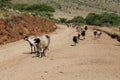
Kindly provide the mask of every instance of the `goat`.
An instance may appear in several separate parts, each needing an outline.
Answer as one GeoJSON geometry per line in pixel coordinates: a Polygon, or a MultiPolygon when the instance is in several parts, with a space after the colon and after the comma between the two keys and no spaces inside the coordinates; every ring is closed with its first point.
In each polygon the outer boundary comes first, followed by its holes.
{"type": "Polygon", "coordinates": [[[120,41],[120,36],[114,33],[115,34],[109,35],[112,37],[110,38],[116,39],[119,43],[120,41]]]}
{"type": "Polygon", "coordinates": [[[36,43],[37,38],[30,38],[27,36],[25,36],[24,40],[28,41],[30,45],[31,49],[31,54],[34,53],[36,53],[36,45],[37,41],[36,43]],[[34,47],[34,51],[33,49],[34,47]]]}
{"type": "Polygon", "coordinates": [[[78,36],[73,36],[74,47],[75,45],[76,47],[76,45],[78,42],[78,36]]]}
{"type": "Polygon", "coordinates": [[[93,32],[95,39],[99,38],[99,40],[102,33],[101,31],[95,30],[93,32]]]}
{"type": "Polygon", "coordinates": [[[40,37],[38,41],[38,43],[37,42],[34,43],[37,43],[36,45],[37,49],[37,56],[38,58],[41,54],[41,58],[42,56],[46,56],[45,53],[46,50],[49,50],[50,38],[50,36],[48,35],[44,35],[40,37]]]}
{"type": "Polygon", "coordinates": [[[87,26],[83,27],[77,26],[76,28],[77,32],[80,32],[84,30],[87,31],[88,29],[88,27],[87,26]]]}
{"type": "Polygon", "coordinates": [[[87,32],[88,28],[86,25],[84,28],[87,32]]]}
{"type": "Polygon", "coordinates": [[[81,35],[84,41],[85,39],[86,31],[85,30],[81,30],[81,32],[78,32],[78,41],[80,38],[81,35]]]}

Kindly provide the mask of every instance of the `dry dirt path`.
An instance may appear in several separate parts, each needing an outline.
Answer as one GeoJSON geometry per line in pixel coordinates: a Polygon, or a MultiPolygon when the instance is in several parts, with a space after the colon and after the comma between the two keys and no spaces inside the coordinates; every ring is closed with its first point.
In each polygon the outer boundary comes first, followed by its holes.
{"type": "Polygon", "coordinates": [[[12,43],[6,45],[0,46],[0,80],[120,80],[120,43],[116,42],[117,41],[110,38],[110,37],[105,34],[102,35],[101,39],[97,40],[94,40],[93,37],[92,30],[88,30],[86,36],[86,40],[82,41],[81,39],[79,42],[80,43],[76,45],[78,46],[71,46],[71,44],[73,44],[72,40],[72,36],[76,34],[75,30],[70,28],[66,28],[66,26],[60,25],[59,25],[61,29],[59,29],[51,34],[51,40],[50,49],[47,53],[47,57],[40,58],[34,57],[33,58],[34,54],[26,54],[31,51],[30,50],[29,45],[28,43],[22,40],[12,43]]]}

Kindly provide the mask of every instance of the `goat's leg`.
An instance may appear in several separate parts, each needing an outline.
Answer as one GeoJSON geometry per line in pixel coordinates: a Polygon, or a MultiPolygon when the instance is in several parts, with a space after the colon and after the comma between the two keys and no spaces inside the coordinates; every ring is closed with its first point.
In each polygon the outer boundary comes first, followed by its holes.
{"type": "Polygon", "coordinates": [[[85,40],[85,36],[83,36],[83,40],[85,40]]]}
{"type": "Polygon", "coordinates": [[[94,35],[94,38],[97,39],[97,35],[94,35]]]}
{"type": "Polygon", "coordinates": [[[43,51],[46,49],[41,49],[41,57],[45,56],[45,52],[43,51]]]}
{"type": "Polygon", "coordinates": [[[40,55],[40,52],[38,50],[36,56],[37,57],[41,56],[40,55]]]}
{"type": "Polygon", "coordinates": [[[76,46],[76,42],[74,42],[74,46],[76,46]]]}
{"type": "Polygon", "coordinates": [[[34,53],[36,53],[36,47],[34,45],[34,53]]]}
{"type": "Polygon", "coordinates": [[[78,34],[78,40],[80,40],[80,34],[78,34]]]}
{"type": "Polygon", "coordinates": [[[47,48],[43,50],[43,56],[47,57],[46,56],[45,53],[46,53],[47,48]]]}
{"type": "Polygon", "coordinates": [[[33,53],[32,46],[31,47],[31,55],[33,53]]]}

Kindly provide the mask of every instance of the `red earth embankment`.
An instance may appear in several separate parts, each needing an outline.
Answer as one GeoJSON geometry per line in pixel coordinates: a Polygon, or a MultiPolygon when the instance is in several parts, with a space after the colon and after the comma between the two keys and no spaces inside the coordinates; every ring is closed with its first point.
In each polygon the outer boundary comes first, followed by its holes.
{"type": "Polygon", "coordinates": [[[46,33],[52,32],[54,30],[53,28],[55,27],[55,23],[47,19],[39,17],[34,17],[30,15],[26,14],[25,15],[19,16],[12,16],[11,18],[7,19],[0,19],[0,44],[2,44],[15,41],[22,39],[24,36],[25,35],[40,35],[46,33]]]}

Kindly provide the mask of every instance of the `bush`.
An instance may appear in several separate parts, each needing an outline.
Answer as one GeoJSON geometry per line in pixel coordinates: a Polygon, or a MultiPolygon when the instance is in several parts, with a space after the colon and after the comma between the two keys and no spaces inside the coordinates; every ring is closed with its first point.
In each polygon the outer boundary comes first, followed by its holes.
{"type": "Polygon", "coordinates": [[[110,26],[119,26],[120,24],[120,16],[114,13],[105,13],[107,12],[101,14],[89,13],[88,16],[87,15],[85,19],[86,23],[86,24],[90,25],[94,25],[103,26],[103,25],[110,26]]]}
{"type": "Polygon", "coordinates": [[[8,6],[12,5],[11,4],[11,0],[0,0],[0,8],[8,6]]]}
{"type": "Polygon", "coordinates": [[[36,11],[49,12],[55,12],[55,9],[50,6],[49,6],[46,4],[32,4],[34,5],[27,6],[25,9],[25,10],[30,11],[36,11]]]}
{"type": "Polygon", "coordinates": [[[91,25],[99,25],[100,19],[99,21],[100,16],[97,14],[93,13],[89,13],[86,17],[85,19],[86,23],[86,24],[91,25]]]}
{"type": "Polygon", "coordinates": [[[65,18],[59,18],[59,22],[62,23],[66,23],[67,21],[67,19],[65,18]]]}
{"type": "Polygon", "coordinates": [[[55,12],[55,9],[50,6],[49,6],[46,4],[35,4],[31,5],[23,4],[12,4],[12,6],[11,7],[18,10],[22,10],[31,11],[35,11],[48,12],[55,12]]]}
{"type": "Polygon", "coordinates": [[[10,6],[14,9],[21,10],[25,10],[28,5],[26,4],[13,4],[10,6]]]}
{"type": "Polygon", "coordinates": [[[113,26],[120,25],[120,16],[116,15],[118,14],[110,13],[105,13],[101,14],[102,18],[101,16],[101,21],[102,25],[107,24],[105,23],[112,25],[113,26]]]}
{"type": "Polygon", "coordinates": [[[72,19],[67,22],[69,23],[73,23],[77,25],[81,25],[80,24],[85,22],[84,18],[80,16],[77,16],[72,19]]]}

